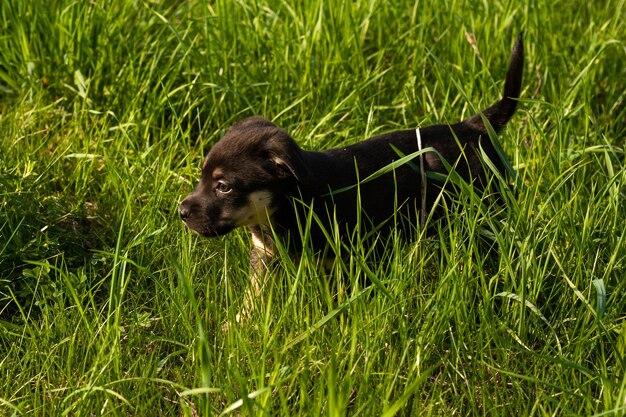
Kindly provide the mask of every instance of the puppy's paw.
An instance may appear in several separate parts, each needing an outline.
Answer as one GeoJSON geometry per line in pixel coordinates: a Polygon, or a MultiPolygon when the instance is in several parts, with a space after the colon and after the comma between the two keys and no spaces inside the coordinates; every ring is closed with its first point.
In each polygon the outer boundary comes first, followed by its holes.
{"type": "Polygon", "coordinates": [[[245,304],[244,306],[236,315],[234,321],[230,320],[223,323],[220,329],[224,333],[228,332],[228,331],[235,326],[241,326],[250,320],[251,315],[251,311],[250,311],[245,304]]]}

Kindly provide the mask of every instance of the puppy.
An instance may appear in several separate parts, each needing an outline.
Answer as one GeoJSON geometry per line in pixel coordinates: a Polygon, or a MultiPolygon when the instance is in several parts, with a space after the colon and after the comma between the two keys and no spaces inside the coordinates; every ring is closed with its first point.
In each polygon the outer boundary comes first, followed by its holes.
{"type": "Polygon", "coordinates": [[[342,237],[350,236],[355,227],[378,234],[387,234],[394,228],[417,224],[420,217],[430,210],[442,190],[453,191],[445,180],[450,165],[466,181],[479,188],[486,184],[488,173],[481,155],[481,150],[504,175],[504,165],[490,139],[484,120],[488,121],[495,132],[500,132],[515,112],[521,87],[523,68],[523,45],[521,34],[515,42],[510,59],[502,99],[490,107],[460,123],[390,132],[353,145],[317,152],[302,150],[285,130],[260,117],[250,117],[231,127],[224,136],[210,151],[203,164],[201,179],[195,190],[180,203],[179,214],[188,227],[206,238],[223,235],[238,227],[247,226],[252,234],[251,268],[252,290],[245,303],[249,308],[250,299],[259,292],[261,275],[275,251],[273,236],[284,238],[290,250],[296,253],[307,243],[319,251],[327,244],[326,233],[335,222],[342,237]],[[370,180],[369,176],[406,155],[415,155],[412,160],[370,180]],[[303,223],[312,209],[316,219],[310,226],[307,242],[301,241],[303,223]]]}

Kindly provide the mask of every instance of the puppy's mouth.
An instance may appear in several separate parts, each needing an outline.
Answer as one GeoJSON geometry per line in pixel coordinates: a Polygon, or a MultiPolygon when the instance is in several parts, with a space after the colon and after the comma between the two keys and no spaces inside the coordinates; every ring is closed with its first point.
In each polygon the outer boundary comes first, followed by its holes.
{"type": "Polygon", "coordinates": [[[183,217],[182,220],[186,227],[201,236],[209,238],[225,235],[237,227],[230,222],[226,221],[213,222],[206,218],[202,218],[203,216],[192,216],[187,218],[183,217]]]}
{"type": "Polygon", "coordinates": [[[222,227],[208,227],[201,230],[200,231],[194,230],[195,231],[202,236],[206,238],[221,236],[226,234],[233,230],[236,227],[228,226],[224,226],[222,227]]]}

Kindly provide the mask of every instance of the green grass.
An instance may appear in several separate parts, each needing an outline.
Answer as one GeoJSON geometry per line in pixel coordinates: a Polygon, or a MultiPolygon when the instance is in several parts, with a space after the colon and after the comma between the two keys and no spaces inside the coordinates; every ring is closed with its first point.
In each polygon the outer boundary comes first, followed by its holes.
{"type": "Polygon", "coordinates": [[[578,1],[492,2],[327,1],[141,1],[91,2],[7,0],[0,7],[0,415],[149,415],[518,415],[626,415],[626,157],[624,150],[626,131],[626,4],[617,0],[594,3],[578,1]],[[253,114],[265,115],[284,127],[308,150],[352,143],[392,129],[457,121],[498,100],[513,39],[525,30],[526,57],[523,102],[500,141],[525,186],[505,195],[507,210],[484,206],[469,192],[459,197],[466,210],[451,213],[432,238],[409,242],[389,241],[383,262],[375,262],[364,246],[338,248],[346,255],[324,273],[308,250],[300,260],[283,255],[276,265],[248,323],[221,330],[238,313],[247,284],[249,237],[243,230],[218,239],[202,239],[185,230],[176,214],[177,203],[196,183],[203,154],[232,122],[253,114]]]}

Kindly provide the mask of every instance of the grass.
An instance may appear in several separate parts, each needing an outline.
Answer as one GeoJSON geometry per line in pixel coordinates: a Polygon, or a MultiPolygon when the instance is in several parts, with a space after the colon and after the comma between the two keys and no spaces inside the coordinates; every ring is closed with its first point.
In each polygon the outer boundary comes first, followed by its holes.
{"type": "Polygon", "coordinates": [[[88,2],[11,0],[0,3],[0,398],[0,415],[502,415],[573,415],[626,416],[626,249],[624,220],[626,216],[626,123],[624,2],[469,2],[457,0],[436,3],[364,1],[148,1],[88,2]],[[432,238],[409,243],[390,240],[383,261],[375,262],[365,246],[339,247],[346,256],[324,273],[309,252],[298,261],[282,255],[248,323],[220,330],[237,315],[247,283],[248,234],[240,230],[220,239],[202,240],[185,229],[176,216],[177,203],[194,185],[204,153],[233,121],[258,113],[274,119],[309,150],[348,144],[391,129],[458,121],[498,99],[513,38],[524,29],[527,55],[521,107],[500,141],[525,186],[505,194],[506,210],[484,206],[471,192],[459,196],[465,210],[451,213],[432,238]]]}

